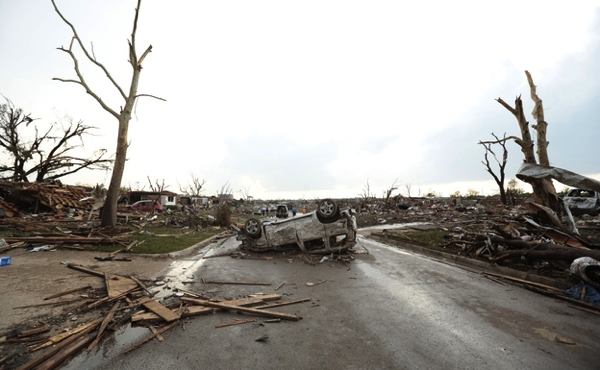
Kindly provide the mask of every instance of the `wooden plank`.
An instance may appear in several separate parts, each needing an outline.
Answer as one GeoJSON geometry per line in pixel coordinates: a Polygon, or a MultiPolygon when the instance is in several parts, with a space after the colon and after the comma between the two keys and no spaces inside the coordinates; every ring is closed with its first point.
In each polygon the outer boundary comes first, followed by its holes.
{"type": "Polygon", "coordinates": [[[59,297],[73,293],[83,290],[90,289],[93,287],[89,285],[86,286],[82,287],[73,289],[52,295],[48,297],[44,298],[44,300],[47,300],[59,297]]]}
{"type": "Polygon", "coordinates": [[[65,339],[83,332],[83,333],[87,333],[95,329],[101,323],[102,319],[97,319],[89,323],[78,327],[68,332],[59,334],[51,338],[46,342],[37,347],[36,347],[31,350],[32,352],[55,344],[65,340],[65,339]]]}
{"type": "Polygon", "coordinates": [[[58,345],[54,346],[50,348],[39,356],[35,357],[18,367],[16,370],[29,370],[34,368],[45,361],[61,351],[67,346],[76,341],[81,337],[89,333],[89,331],[94,330],[91,328],[87,328],[87,331],[83,331],[71,336],[58,345]]]}
{"type": "Polygon", "coordinates": [[[69,345],[65,347],[59,352],[45,361],[36,368],[36,370],[46,370],[55,369],[63,363],[68,359],[73,356],[83,348],[94,338],[93,334],[84,334],[79,338],[69,345]]]}
{"type": "Polygon", "coordinates": [[[138,283],[131,279],[118,275],[105,273],[105,278],[108,295],[111,299],[121,296],[133,290],[138,288],[138,283]]]}
{"type": "MultiPolygon", "coordinates": [[[[282,294],[269,294],[267,295],[239,299],[226,301],[223,302],[230,305],[243,306],[250,306],[263,303],[269,301],[277,300],[282,298],[282,294]]],[[[196,302],[196,299],[191,299],[187,297],[181,297],[182,302],[183,301],[196,302]]]]}
{"type": "Polygon", "coordinates": [[[301,319],[301,317],[297,315],[293,314],[288,314],[265,310],[263,310],[247,307],[233,305],[225,303],[219,303],[207,301],[191,299],[187,299],[201,305],[209,307],[219,308],[229,310],[235,310],[240,312],[244,312],[267,316],[284,319],[286,320],[297,321],[301,319]]]}
{"type": "Polygon", "coordinates": [[[181,317],[175,313],[154,300],[148,298],[144,298],[138,303],[140,303],[153,312],[164,319],[165,321],[169,322],[177,320],[181,317]]]}
{"type": "MultiPolygon", "coordinates": [[[[209,314],[214,310],[211,308],[200,306],[190,306],[184,308],[182,313],[180,315],[181,318],[196,316],[204,314],[209,314]]],[[[136,314],[131,318],[131,322],[145,321],[149,321],[162,320],[162,318],[156,314],[152,312],[145,312],[136,314]]],[[[175,314],[178,314],[179,308],[171,309],[175,314]]]]}

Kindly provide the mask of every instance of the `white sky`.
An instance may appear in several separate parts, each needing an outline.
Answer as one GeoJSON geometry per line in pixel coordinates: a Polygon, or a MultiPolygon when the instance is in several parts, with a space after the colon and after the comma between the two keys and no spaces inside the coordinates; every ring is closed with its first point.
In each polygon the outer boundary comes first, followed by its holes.
{"type": "MultiPolygon", "coordinates": [[[[545,107],[551,164],[599,179],[600,137],[600,1],[486,1],[235,1],[173,1],[143,0],[137,34],[138,55],[151,43],[154,51],[145,59],[138,92],[163,97],[166,102],[144,97],[139,101],[129,129],[130,146],[123,184],[149,188],[147,178],[167,182],[173,192],[190,183],[191,173],[205,180],[206,194],[213,195],[228,182],[237,198],[245,188],[257,199],[353,197],[363,194],[368,180],[371,191],[379,197],[395,180],[402,194],[410,187],[412,197],[432,191],[443,195],[472,188],[486,195],[498,190],[482,164],[484,151],[478,140],[492,140],[491,134],[519,135],[516,119],[494,100],[499,97],[512,104],[517,95],[522,94],[529,120],[532,105],[524,71],[531,72],[545,107]]],[[[41,128],[66,115],[100,129],[84,143],[87,152],[106,147],[111,153],[115,151],[117,122],[77,85],[52,81],[52,77],[71,78],[75,76],[69,56],[55,48],[69,45],[71,32],[54,11],[50,0],[0,0],[0,93],[36,118],[41,128]]],[[[128,89],[130,73],[127,50],[136,2],[132,0],[57,0],[57,5],[77,29],[87,46],[92,43],[96,57],[108,68],[124,89],[128,89]]],[[[114,89],[79,55],[89,85],[117,111],[123,103],[114,89]]],[[[109,183],[111,173],[87,172],[65,178],[63,182],[75,184],[109,183]]],[[[507,177],[512,179],[523,157],[517,145],[511,143],[507,177]]]]}

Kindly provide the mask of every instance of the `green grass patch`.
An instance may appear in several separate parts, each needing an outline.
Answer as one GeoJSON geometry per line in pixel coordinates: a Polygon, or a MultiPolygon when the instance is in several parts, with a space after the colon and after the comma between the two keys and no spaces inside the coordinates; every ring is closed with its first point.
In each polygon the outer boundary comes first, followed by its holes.
{"type": "MultiPolygon", "coordinates": [[[[185,249],[205,240],[223,231],[223,229],[213,229],[197,231],[161,227],[155,228],[147,227],[140,231],[130,235],[130,239],[140,242],[130,251],[137,254],[159,254],[177,252],[185,249]]],[[[98,246],[94,249],[97,251],[111,253],[124,247],[120,245],[98,246]]]]}

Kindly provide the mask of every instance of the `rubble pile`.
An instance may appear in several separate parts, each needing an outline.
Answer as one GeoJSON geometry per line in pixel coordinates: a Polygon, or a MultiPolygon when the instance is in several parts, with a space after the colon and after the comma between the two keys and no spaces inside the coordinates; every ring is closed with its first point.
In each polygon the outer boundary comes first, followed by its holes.
{"type": "MultiPolygon", "coordinates": [[[[2,355],[0,359],[0,367],[5,365],[22,370],[38,368],[51,369],[58,367],[71,357],[84,350],[91,351],[107,335],[116,330],[126,330],[128,325],[147,326],[152,334],[121,352],[126,353],[134,350],[152,339],[164,340],[161,334],[176,326],[185,326],[185,322],[191,318],[218,312],[239,312],[249,314],[249,319],[228,320],[217,325],[216,328],[260,321],[264,323],[278,322],[282,320],[299,321],[301,316],[275,311],[276,307],[310,301],[310,298],[282,301],[283,294],[257,294],[228,299],[218,297],[210,290],[200,293],[169,286],[169,282],[159,281],[143,281],[133,276],[123,276],[107,273],[65,261],[65,265],[84,274],[89,274],[104,280],[106,289],[92,289],[89,285],[67,291],[44,298],[44,302],[32,305],[17,307],[19,309],[34,308],[46,305],[65,306],[64,314],[53,323],[40,323],[34,327],[28,327],[0,334],[0,347],[2,355]],[[78,323],[67,329],[59,330],[64,322],[78,323]]],[[[203,285],[214,284],[271,285],[271,283],[230,281],[210,281],[202,279],[203,285]]]]}

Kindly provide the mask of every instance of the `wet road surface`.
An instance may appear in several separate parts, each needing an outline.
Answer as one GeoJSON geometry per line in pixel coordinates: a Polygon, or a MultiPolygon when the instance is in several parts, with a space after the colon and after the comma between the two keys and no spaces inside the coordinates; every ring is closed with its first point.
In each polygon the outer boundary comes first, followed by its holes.
{"type": "Polygon", "coordinates": [[[368,250],[370,254],[359,254],[351,264],[325,262],[312,266],[295,257],[280,255],[269,261],[223,257],[206,259],[200,257],[235,249],[239,243],[232,239],[215,248],[177,262],[167,275],[173,282],[194,280],[194,284],[180,285],[184,289],[201,292],[212,289],[221,297],[237,297],[242,294],[282,293],[285,301],[311,297],[310,302],[278,307],[274,311],[299,314],[303,320],[274,323],[251,323],[216,329],[215,324],[253,317],[231,312],[221,312],[193,319],[163,334],[164,342],[154,340],[125,355],[119,353],[151,333],[147,328],[128,329],[118,333],[90,354],[78,356],[67,365],[67,369],[440,369],[597,369],[600,350],[600,321],[597,315],[572,308],[565,303],[510,285],[499,284],[475,273],[362,238],[364,249],[357,245],[356,250],[368,250]],[[201,280],[270,282],[270,286],[224,285],[201,284],[201,280]],[[305,283],[320,283],[310,287],[305,283]],[[266,341],[255,341],[266,336],[266,341]]]}

